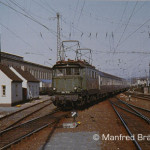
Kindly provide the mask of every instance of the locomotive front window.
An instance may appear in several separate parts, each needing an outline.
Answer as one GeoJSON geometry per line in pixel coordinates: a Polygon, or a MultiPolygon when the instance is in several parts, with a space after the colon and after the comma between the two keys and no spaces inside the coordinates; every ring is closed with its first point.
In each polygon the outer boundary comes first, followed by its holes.
{"type": "Polygon", "coordinates": [[[69,68],[60,68],[56,69],[53,73],[54,76],[62,76],[75,75],[80,75],[80,69],[78,68],[71,68],[67,67],[69,68]]]}
{"type": "Polygon", "coordinates": [[[74,75],[80,75],[79,68],[74,68],[74,75]]]}
{"type": "Polygon", "coordinates": [[[72,70],[71,72],[72,68],[66,68],[66,75],[72,75],[72,70]]]}
{"type": "Polygon", "coordinates": [[[56,72],[56,76],[63,76],[64,74],[64,69],[57,69],[56,72]]]}

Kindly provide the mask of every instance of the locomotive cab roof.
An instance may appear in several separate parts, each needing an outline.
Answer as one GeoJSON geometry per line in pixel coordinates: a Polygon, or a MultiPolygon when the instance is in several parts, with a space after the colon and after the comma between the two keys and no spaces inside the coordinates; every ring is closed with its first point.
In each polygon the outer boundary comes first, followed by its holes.
{"type": "Polygon", "coordinates": [[[77,66],[81,68],[83,68],[87,67],[95,69],[95,67],[91,65],[87,62],[83,60],[84,61],[80,60],[72,60],[68,59],[68,61],[57,61],[55,65],[54,64],[53,69],[61,67],[77,67],[77,66]]]}

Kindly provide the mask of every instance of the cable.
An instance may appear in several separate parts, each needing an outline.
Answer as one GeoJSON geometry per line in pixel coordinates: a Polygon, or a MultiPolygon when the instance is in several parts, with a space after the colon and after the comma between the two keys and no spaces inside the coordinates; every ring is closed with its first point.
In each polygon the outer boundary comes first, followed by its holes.
{"type": "MultiPolygon", "coordinates": [[[[14,1],[10,0],[9,0],[11,3],[20,8],[20,9],[29,15],[31,15],[27,12],[26,11],[26,9],[21,7],[19,4],[18,2],[17,4],[17,2],[13,0],[14,1]]],[[[33,15],[41,19],[48,21],[46,18],[41,17],[36,14],[35,14],[32,12],[33,15]]]]}
{"type": "Polygon", "coordinates": [[[29,16],[21,12],[6,4],[0,1],[0,3],[11,9],[20,14],[33,21],[40,25],[49,31],[54,35],[57,36],[55,34],[57,33],[51,29],[50,29],[46,26],[31,16],[29,16]]]}
{"type": "Polygon", "coordinates": [[[147,23],[150,21],[150,17],[148,20],[143,23],[143,24],[130,34],[120,43],[120,45],[124,42],[135,33],[142,27],[147,23]]]}
{"type": "MultiPolygon", "coordinates": [[[[25,24],[31,29],[33,30],[31,31],[34,31],[38,36],[39,38],[39,32],[36,31],[34,27],[33,29],[24,19],[25,24]]],[[[52,50],[47,43],[43,37],[44,36],[41,37],[40,35],[40,37],[44,42],[47,46],[49,50],[51,50],[52,52],[52,50]]],[[[17,14],[19,17],[21,16],[17,13],[17,14]]],[[[40,33],[42,34],[41,31],[40,33]]],[[[22,9],[24,9],[23,7],[22,9]]],[[[10,0],[10,1],[11,1],[12,0],[10,0]]]]}
{"type": "Polygon", "coordinates": [[[27,42],[23,39],[21,38],[23,37],[21,37],[11,30],[6,26],[1,23],[0,24],[0,25],[4,27],[6,29],[11,33],[17,37],[19,39],[29,46],[32,47],[32,45],[27,42]]]}
{"type": "Polygon", "coordinates": [[[78,20],[78,24],[79,22],[81,17],[85,4],[85,0],[84,0],[83,5],[81,9],[81,10],[78,20]]]}
{"type": "MultiPolygon", "coordinates": [[[[150,54],[150,52],[146,52],[134,51],[128,52],[130,51],[116,51],[115,54],[143,54],[145,55],[150,54]]],[[[113,53],[114,55],[114,52],[112,51],[102,51],[92,50],[94,54],[95,52],[95,54],[104,53],[108,54],[113,53]]]]}
{"type": "Polygon", "coordinates": [[[77,2],[77,4],[74,12],[73,23],[74,25],[75,16],[76,18],[76,13],[78,8],[79,2],[79,0],[77,2]]]}
{"type": "MultiPolygon", "coordinates": [[[[122,15],[118,26],[119,26],[122,21],[123,18],[126,11],[128,5],[128,1],[127,1],[124,9],[122,15]]],[[[118,27],[117,27],[115,31],[114,31],[115,33],[118,28],[118,27]]],[[[121,28],[123,25],[122,23],[122,25],[121,28]]]]}
{"type": "MultiPolygon", "coordinates": [[[[45,2],[46,5],[44,6],[48,6],[54,13],[55,14],[58,12],[50,6],[49,3],[48,4],[46,0],[42,1],[45,2]]],[[[33,1],[36,2],[35,0],[33,1]]]]}
{"type": "MultiPolygon", "coordinates": [[[[132,17],[136,7],[138,3],[138,0],[135,4],[135,5],[129,18],[127,23],[121,36],[117,44],[116,48],[116,50],[121,41],[123,37],[129,23],[132,17]]],[[[114,52],[115,52],[115,51],[114,50],[114,52]]]]}

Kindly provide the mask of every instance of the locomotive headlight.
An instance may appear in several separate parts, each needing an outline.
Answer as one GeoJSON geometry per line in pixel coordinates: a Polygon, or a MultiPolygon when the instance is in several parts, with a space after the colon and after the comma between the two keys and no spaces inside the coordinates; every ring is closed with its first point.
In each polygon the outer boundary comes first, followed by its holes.
{"type": "Polygon", "coordinates": [[[77,87],[74,87],[74,90],[77,91],[77,87]]]}
{"type": "Polygon", "coordinates": [[[53,91],[56,91],[56,88],[54,86],[53,91]]]}

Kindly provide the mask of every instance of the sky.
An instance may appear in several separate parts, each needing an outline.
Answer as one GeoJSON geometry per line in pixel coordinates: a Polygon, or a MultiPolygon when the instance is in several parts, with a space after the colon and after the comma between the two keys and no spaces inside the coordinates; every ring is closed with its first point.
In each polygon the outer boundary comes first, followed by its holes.
{"type": "MultiPolygon", "coordinates": [[[[61,41],[70,40],[78,40],[80,43],[80,48],[88,48],[92,50],[92,65],[102,71],[125,78],[149,76],[150,48],[150,1],[112,1],[90,0],[0,0],[0,22],[1,44],[1,48],[3,52],[11,53],[16,55],[23,56],[25,60],[43,65],[52,67],[56,63],[57,57],[57,21],[56,14],[60,13],[60,33],[61,41]]],[[[66,59],[75,59],[75,50],[78,48],[75,43],[65,43],[65,46],[71,47],[71,49],[66,49],[65,53],[66,59]]],[[[88,54],[85,55],[84,59],[87,59],[88,54]]]]}

